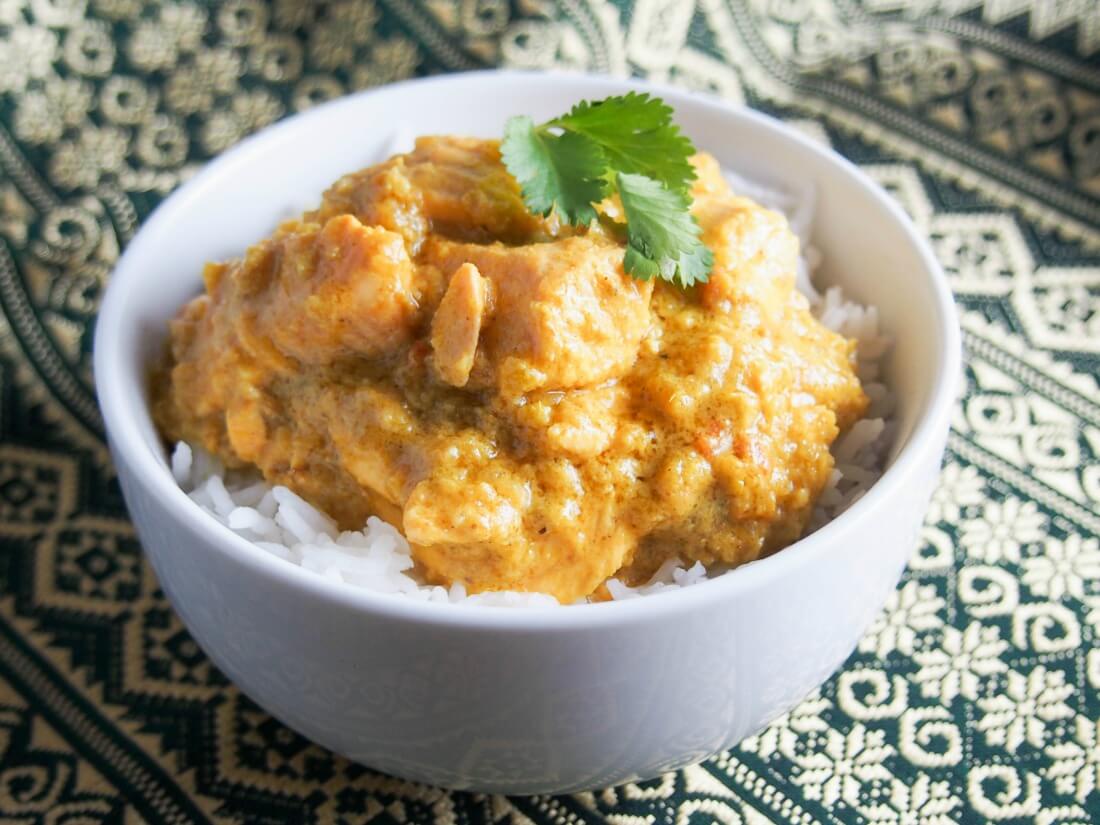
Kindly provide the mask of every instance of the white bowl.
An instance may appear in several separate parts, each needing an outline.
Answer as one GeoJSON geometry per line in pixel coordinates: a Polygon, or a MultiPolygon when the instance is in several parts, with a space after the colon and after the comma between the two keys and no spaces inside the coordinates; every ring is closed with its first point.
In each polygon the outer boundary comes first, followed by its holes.
{"type": "Polygon", "coordinates": [[[523,794],[593,788],[658,774],[725,750],[792,707],[839,667],[895,586],[919,529],[943,453],[960,357],[959,333],[949,288],[929,249],[899,208],[849,162],[766,116],[671,88],[588,75],[486,72],[407,82],[332,102],[269,128],[218,158],[159,207],[128,246],[111,280],[100,314],[94,349],[97,388],[119,477],[143,546],[172,605],[211,660],[259,705],[309,738],[368,766],[406,778],[456,788],[523,794]],[[824,281],[842,283],[849,296],[879,307],[884,327],[896,340],[888,371],[897,395],[899,433],[887,472],[866,496],[833,522],[786,550],[691,588],[629,601],[557,608],[509,609],[426,603],[354,589],[278,559],[235,535],[198,508],[174,483],[147,404],[146,371],[163,344],[166,322],[199,290],[202,263],[233,256],[318,196],[339,175],[379,160],[397,124],[417,133],[500,135],[507,116],[523,112],[544,120],[583,98],[596,99],[630,89],[654,91],[671,104],[685,132],[735,172],[790,185],[815,184],[818,200],[814,242],[824,255],[824,281]]]}

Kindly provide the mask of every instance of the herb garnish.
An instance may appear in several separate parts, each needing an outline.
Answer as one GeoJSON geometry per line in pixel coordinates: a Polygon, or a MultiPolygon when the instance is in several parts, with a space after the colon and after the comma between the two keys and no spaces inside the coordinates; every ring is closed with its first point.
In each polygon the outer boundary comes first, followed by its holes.
{"type": "Polygon", "coordinates": [[[626,218],[627,248],[623,264],[627,274],[644,281],[656,276],[686,288],[707,280],[713,261],[712,253],[700,240],[701,229],[690,212],[690,185],[696,174],[688,159],[696,149],[672,121],[672,109],[659,98],[633,92],[595,102],[581,101],[566,114],[536,126],[527,115],[509,118],[500,150],[506,167],[520,184],[527,208],[543,216],[555,211],[568,223],[585,227],[598,217],[594,206],[617,192],[626,218]]]}

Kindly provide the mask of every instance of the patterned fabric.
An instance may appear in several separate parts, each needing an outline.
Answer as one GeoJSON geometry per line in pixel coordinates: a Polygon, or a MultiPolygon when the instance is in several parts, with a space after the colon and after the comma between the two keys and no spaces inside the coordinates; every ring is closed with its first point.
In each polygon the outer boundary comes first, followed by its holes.
{"type": "Polygon", "coordinates": [[[995,822],[1077,825],[1100,820],[1100,237],[1100,5],[1093,0],[700,0],[244,0],[206,5],[165,0],[0,0],[0,706],[0,822],[688,822],[913,825],[995,822]],[[897,198],[934,246],[956,289],[967,354],[947,461],[922,537],[901,587],[842,671],[800,707],[727,755],[654,781],[565,798],[497,798],[447,793],[383,777],[314,747],[255,708],[206,661],[166,604],[133,536],[109,463],[89,372],[91,334],[98,300],[116,257],[157,202],[208,159],[250,132],[327,98],[410,75],[496,65],[565,66],[672,81],[776,114],[855,161],[897,198]]]}

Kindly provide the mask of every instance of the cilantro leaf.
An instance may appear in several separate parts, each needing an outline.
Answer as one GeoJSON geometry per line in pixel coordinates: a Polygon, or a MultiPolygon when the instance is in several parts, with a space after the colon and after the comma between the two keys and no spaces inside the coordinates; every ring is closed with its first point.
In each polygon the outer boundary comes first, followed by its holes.
{"type": "Polygon", "coordinates": [[[665,187],[661,182],[645,176],[620,172],[617,176],[617,187],[627,220],[627,246],[623,266],[634,277],[645,281],[657,276],[676,283],[685,288],[707,281],[714,254],[700,241],[701,229],[688,210],[688,203],[684,196],[665,187]]]}
{"type": "Polygon", "coordinates": [[[672,121],[672,109],[659,99],[633,92],[595,102],[581,101],[566,114],[537,126],[526,116],[509,118],[500,150],[506,167],[520,184],[525,203],[531,211],[545,216],[555,211],[570,224],[588,226],[597,218],[596,204],[615,193],[619,194],[626,220],[627,244],[623,263],[627,273],[643,281],[658,277],[686,288],[707,281],[714,257],[701,241],[701,230],[690,212],[691,199],[690,182],[696,178],[690,159],[695,147],[672,121]]]}
{"type": "Polygon", "coordinates": [[[566,221],[575,225],[587,225],[597,218],[594,205],[606,197],[607,184],[604,177],[607,162],[598,145],[583,135],[568,132],[556,135],[536,129],[529,117],[513,117],[507,123],[501,152],[505,165],[520,184],[526,205],[533,212],[547,216],[555,207],[566,221]]]}
{"type": "Polygon", "coordinates": [[[659,181],[672,190],[679,191],[696,178],[695,172],[689,160],[694,151],[691,141],[679,132],[679,128],[672,120],[672,109],[661,100],[631,91],[628,95],[612,97],[593,103],[581,101],[567,114],[548,122],[553,126],[588,137],[600,146],[608,158],[611,167],[619,171],[646,175],[659,181]]]}

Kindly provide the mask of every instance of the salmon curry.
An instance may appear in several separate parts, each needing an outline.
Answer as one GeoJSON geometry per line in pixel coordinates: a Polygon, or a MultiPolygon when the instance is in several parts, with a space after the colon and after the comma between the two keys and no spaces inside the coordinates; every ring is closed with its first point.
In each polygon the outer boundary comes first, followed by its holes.
{"type": "Polygon", "coordinates": [[[201,446],[234,468],[256,467],[269,482],[285,485],[351,530],[374,514],[398,526],[410,542],[418,572],[432,583],[462,582],[470,591],[505,590],[546,592],[565,602],[603,594],[609,576],[639,584],[668,559],[733,567],[774,551],[799,538],[834,467],[830,447],[839,434],[863,415],[868,403],[855,372],[855,344],[818,323],[795,284],[799,242],[782,217],[731,191],[713,157],[695,154],[692,212],[714,257],[708,281],[686,290],[661,280],[639,281],[623,272],[624,244],[614,198],[600,204],[598,219],[585,228],[529,213],[495,141],[428,136],[407,153],[336,181],[317,208],[283,224],[238,259],[205,266],[205,290],[171,322],[169,353],[154,379],[154,414],[164,437],[201,446]]]}

